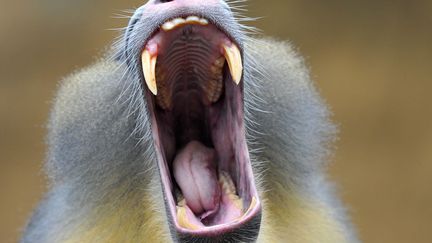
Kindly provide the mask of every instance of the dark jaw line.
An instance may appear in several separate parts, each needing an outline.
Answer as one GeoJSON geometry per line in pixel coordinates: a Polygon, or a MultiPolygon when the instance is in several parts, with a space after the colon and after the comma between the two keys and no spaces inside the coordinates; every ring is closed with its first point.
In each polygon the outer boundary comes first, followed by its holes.
{"type": "Polygon", "coordinates": [[[185,231],[181,229],[176,228],[176,235],[172,238],[176,238],[180,242],[255,242],[259,234],[262,215],[261,214],[261,209],[252,216],[244,220],[242,224],[234,225],[229,228],[215,228],[212,230],[200,232],[195,232],[185,231]]]}

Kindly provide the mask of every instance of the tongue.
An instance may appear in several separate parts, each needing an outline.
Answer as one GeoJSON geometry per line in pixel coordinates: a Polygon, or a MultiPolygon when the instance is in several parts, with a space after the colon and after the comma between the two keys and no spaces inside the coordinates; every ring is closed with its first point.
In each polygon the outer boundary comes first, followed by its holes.
{"type": "Polygon", "coordinates": [[[201,213],[203,218],[204,217],[217,211],[218,210],[221,196],[221,190],[218,182],[216,164],[216,153],[214,149],[208,148],[199,142],[195,141],[191,141],[177,154],[173,164],[174,176],[183,194],[187,205],[196,215],[201,213]]]}

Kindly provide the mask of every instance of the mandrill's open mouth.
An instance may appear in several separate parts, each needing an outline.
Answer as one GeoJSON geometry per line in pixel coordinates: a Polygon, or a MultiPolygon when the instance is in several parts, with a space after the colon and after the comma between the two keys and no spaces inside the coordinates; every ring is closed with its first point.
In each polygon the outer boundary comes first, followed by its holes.
{"type": "Polygon", "coordinates": [[[153,135],[163,187],[172,219],[178,231],[198,235],[218,235],[233,231],[249,222],[260,213],[260,204],[256,188],[245,137],[242,72],[242,56],[239,48],[228,36],[207,20],[196,16],[174,18],[166,22],[160,28],[147,42],[142,52],[142,62],[143,74],[147,87],[147,96],[152,122],[153,135]]]}

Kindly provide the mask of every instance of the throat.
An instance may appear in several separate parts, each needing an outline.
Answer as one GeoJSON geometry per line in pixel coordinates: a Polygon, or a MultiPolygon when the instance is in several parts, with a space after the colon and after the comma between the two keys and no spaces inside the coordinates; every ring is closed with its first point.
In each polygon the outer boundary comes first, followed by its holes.
{"type": "MultiPolygon", "coordinates": [[[[188,87],[190,88],[181,91],[177,91],[175,96],[173,99],[174,104],[172,109],[173,123],[173,127],[175,135],[176,147],[179,148],[186,146],[191,140],[196,140],[210,147],[211,142],[211,138],[209,137],[210,129],[207,118],[209,115],[202,101],[202,91],[196,87],[188,87]]],[[[187,81],[183,81],[184,83],[188,83],[187,81]]],[[[183,86],[188,86],[187,84],[183,86]]]]}

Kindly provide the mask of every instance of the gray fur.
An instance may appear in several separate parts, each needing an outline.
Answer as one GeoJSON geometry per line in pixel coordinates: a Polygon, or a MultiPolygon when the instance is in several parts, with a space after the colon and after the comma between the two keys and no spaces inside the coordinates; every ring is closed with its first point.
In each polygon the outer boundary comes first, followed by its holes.
{"type": "Polygon", "coordinates": [[[156,172],[152,150],[151,136],[141,136],[148,139],[137,139],[133,133],[136,126],[137,116],[129,113],[129,105],[125,100],[128,95],[120,95],[123,88],[122,66],[118,63],[108,62],[105,60],[64,80],[56,98],[49,123],[47,173],[51,180],[51,191],[39,208],[29,226],[22,242],[58,242],[69,237],[68,233],[73,231],[81,224],[92,224],[98,221],[99,214],[110,214],[114,211],[95,212],[94,208],[101,204],[109,204],[113,211],[125,200],[136,197],[138,205],[144,193],[148,192],[153,172],[156,172]],[[115,189],[120,186],[126,186],[125,190],[119,194],[115,189]],[[49,228],[49,232],[43,230],[49,228]]]}
{"type": "Polygon", "coordinates": [[[257,166],[262,178],[264,191],[271,195],[274,183],[279,183],[286,186],[286,190],[295,192],[325,205],[332,210],[331,214],[339,224],[349,242],[357,242],[356,236],[350,223],[345,214],[345,210],[335,195],[332,185],[325,179],[325,172],[327,161],[331,154],[331,148],[336,132],[336,127],[329,121],[330,114],[325,103],[319,95],[310,77],[309,72],[303,60],[289,43],[266,38],[252,40],[248,42],[245,60],[247,67],[260,67],[247,69],[245,80],[245,97],[259,96],[254,99],[246,99],[246,106],[249,110],[246,115],[246,121],[254,143],[249,143],[250,148],[259,152],[253,153],[256,160],[263,162],[257,166]]]}
{"type": "MultiPolygon", "coordinates": [[[[121,218],[99,235],[93,242],[101,242],[117,229],[118,224],[127,223],[129,218],[142,218],[142,224],[133,225],[132,234],[127,240],[141,241],[139,232],[146,223],[145,215],[134,215],[143,211],[141,199],[151,196],[153,209],[161,213],[160,223],[169,235],[158,176],[147,108],[142,90],[139,64],[135,61],[139,46],[137,40],[146,37],[126,34],[122,42],[117,46],[116,59],[108,57],[102,59],[96,64],[72,75],[64,80],[56,97],[48,128],[48,150],[46,168],[50,181],[50,190],[30,221],[22,239],[22,243],[60,242],[97,223],[98,219],[115,213],[126,202],[131,203],[130,209],[122,213],[121,218]]],[[[350,241],[355,242],[355,236],[334,193],[324,177],[324,171],[335,129],[329,121],[329,113],[313,84],[303,61],[289,44],[268,39],[248,38],[238,25],[229,25],[230,21],[225,21],[225,29],[240,43],[244,43],[245,72],[244,76],[247,136],[256,176],[260,181],[260,190],[263,195],[272,193],[273,183],[283,184],[288,192],[292,191],[332,208],[331,216],[341,225],[341,229],[350,241]]],[[[152,28],[149,23],[159,26],[161,18],[155,19],[148,17],[143,21],[139,21],[130,28],[152,28]]],[[[213,16],[219,23],[222,16],[235,20],[228,12],[213,10],[213,16]]],[[[194,9],[208,13],[207,9],[194,9]]]]}

